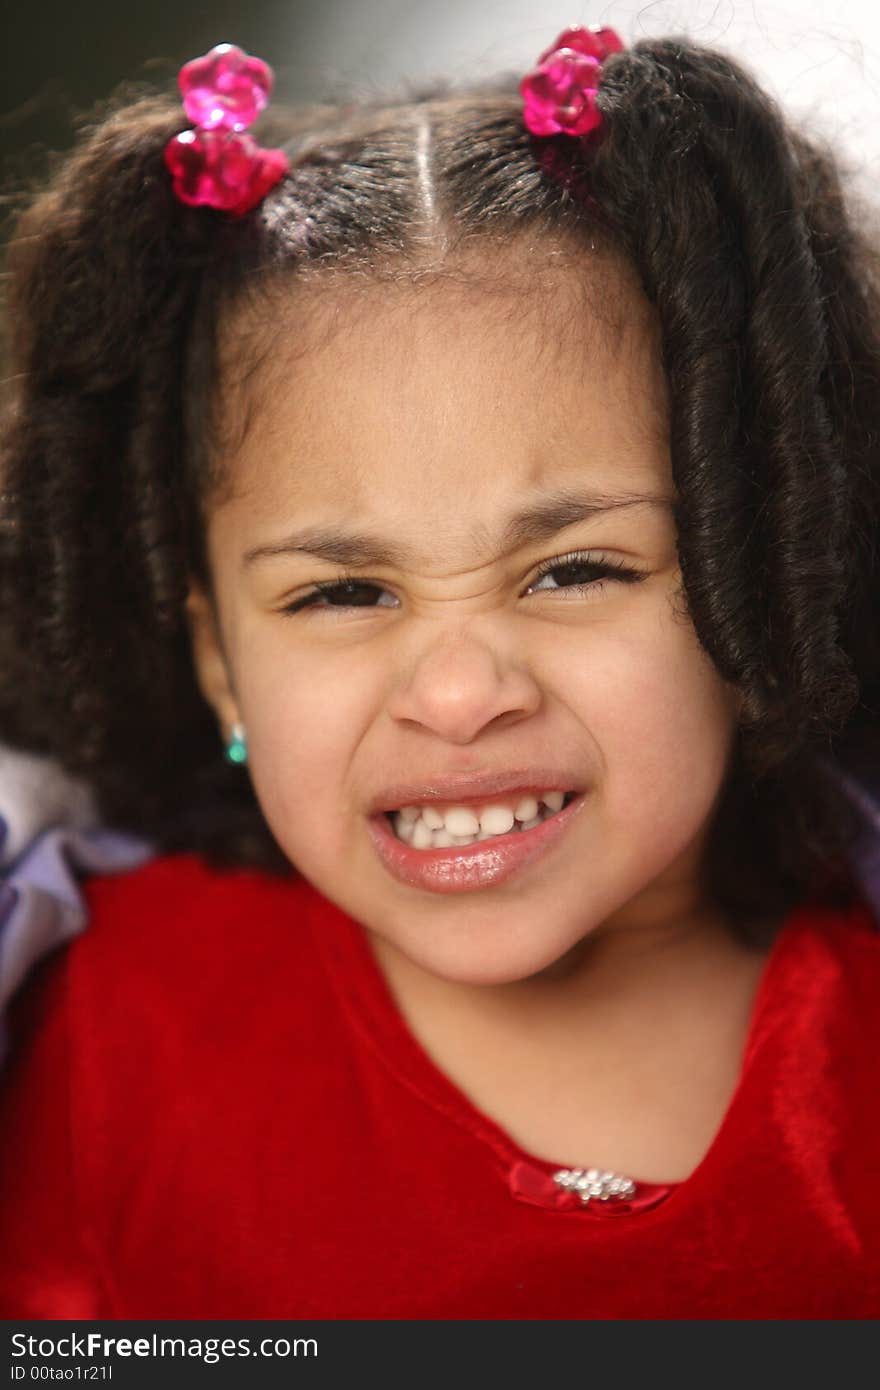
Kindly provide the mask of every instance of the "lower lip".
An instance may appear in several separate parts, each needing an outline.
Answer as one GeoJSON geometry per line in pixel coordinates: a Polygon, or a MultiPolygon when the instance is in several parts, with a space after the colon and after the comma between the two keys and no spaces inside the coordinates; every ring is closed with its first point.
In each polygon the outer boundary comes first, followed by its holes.
{"type": "Polygon", "coordinates": [[[416,850],[396,836],[385,813],[369,818],[368,827],[380,860],[391,875],[403,884],[441,894],[465,892],[502,883],[549,853],[561,840],[585,803],[586,795],[581,792],[562,810],[530,830],[513,832],[467,846],[416,850]]]}

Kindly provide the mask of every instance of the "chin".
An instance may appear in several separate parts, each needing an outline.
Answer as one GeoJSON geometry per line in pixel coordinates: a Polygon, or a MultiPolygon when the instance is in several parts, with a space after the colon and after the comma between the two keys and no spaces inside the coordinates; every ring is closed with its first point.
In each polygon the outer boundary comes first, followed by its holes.
{"type": "Polygon", "coordinates": [[[425,951],[423,943],[411,950],[408,943],[393,943],[416,966],[427,973],[455,984],[477,986],[499,986],[513,984],[540,977],[553,978],[558,974],[565,974],[575,948],[569,943],[562,944],[557,950],[537,949],[535,942],[509,943],[506,950],[496,941],[490,948],[486,943],[465,944],[460,942],[448,949],[425,951]]]}

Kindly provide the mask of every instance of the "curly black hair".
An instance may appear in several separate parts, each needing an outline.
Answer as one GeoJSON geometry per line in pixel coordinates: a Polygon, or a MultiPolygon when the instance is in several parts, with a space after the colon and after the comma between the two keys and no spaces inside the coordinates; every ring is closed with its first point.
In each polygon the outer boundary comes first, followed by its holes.
{"type": "Polygon", "coordinates": [[[211,403],[221,317],[268,277],[393,274],[432,244],[455,248],[545,237],[627,260],[661,321],[683,593],[697,636],[722,677],[743,693],[734,757],[711,827],[706,886],[735,921],[779,913],[807,897],[844,904],[859,895],[850,859],[858,824],[836,769],[878,747],[878,481],[880,466],[880,241],[871,205],[857,197],[831,145],[797,127],[737,61],[683,37],[643,40],[606,60],[598,101],[604,123],[588,137],[533,137],[524,126],[517,76],[458,91],[447,85],[277,114],[263,141],[284,140],[292,168],[259,209],[237,221],[175,199],[161,153],[183,122],[176,98],[141,96],[105,111],[20,216],[9,250],[9,334],[12,375],[3,446],[0,530],[0,741],[50,755],[93,788],[105,822],[151,838],[162,851],[197,850],[216,866],[248,865],[294,875],[265,821],[246,774],[223,761],[216,719],[197,687],[184,606],[190,575],[211,589],[204,544],[205,503],[222,480],[222,458],[211,447],[211,403]],[[429,130],[431,197],[426,203],[418,141],[429,130]]]}

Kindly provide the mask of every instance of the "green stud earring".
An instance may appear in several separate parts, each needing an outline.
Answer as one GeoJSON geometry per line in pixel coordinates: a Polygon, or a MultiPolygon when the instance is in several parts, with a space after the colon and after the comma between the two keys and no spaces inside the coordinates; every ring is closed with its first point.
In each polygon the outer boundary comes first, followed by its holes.
{"type": "Polygon", "coordinates": [[[235,723],[232,727],[231,734],[225,750],[225,758],[231,763],[240,765],[247,762],[247,752],[245,731],[243,723],[235,723]]]}

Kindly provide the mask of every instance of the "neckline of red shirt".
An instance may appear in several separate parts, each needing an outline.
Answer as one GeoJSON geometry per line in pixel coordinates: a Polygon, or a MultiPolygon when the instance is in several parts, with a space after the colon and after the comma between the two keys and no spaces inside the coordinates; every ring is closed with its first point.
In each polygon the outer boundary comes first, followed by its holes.
{"type": "Polygon", "coordinates": [[[517,1200],[559,1211],[578,1211],[601,1217],[614,1217],[666,1208],[671,1197],[694,1193],[711,1181],[741,1110],[752,1103],[750,1094],[756,1082],[755,1058],[770,1034],[783,1025],[777,1005],[771,1010],[777,976],[785,969],[803,931],[815,930],[815,914],[825,910],[802,904],[789,910],[768,951],[753,1000],[738,1080],[711,1143],[692,1173],[681,1182],[662,1184],[646,1182],[631,1174],[637,1190],[634,1198],[584,1203],[576,1192],[562,1188],[553,1179],[554,1173],[569,1165],[528,1152],[477,1106],[432,1059],[408,1025],[369,946],[363,926],[332,901],[319,894],[306,913],[309,928],[325,963],[328,975],[350,1023],[395,1080],[450,1123],[466,1131],[491,1150],[498,1173],[517,1200]]]}

